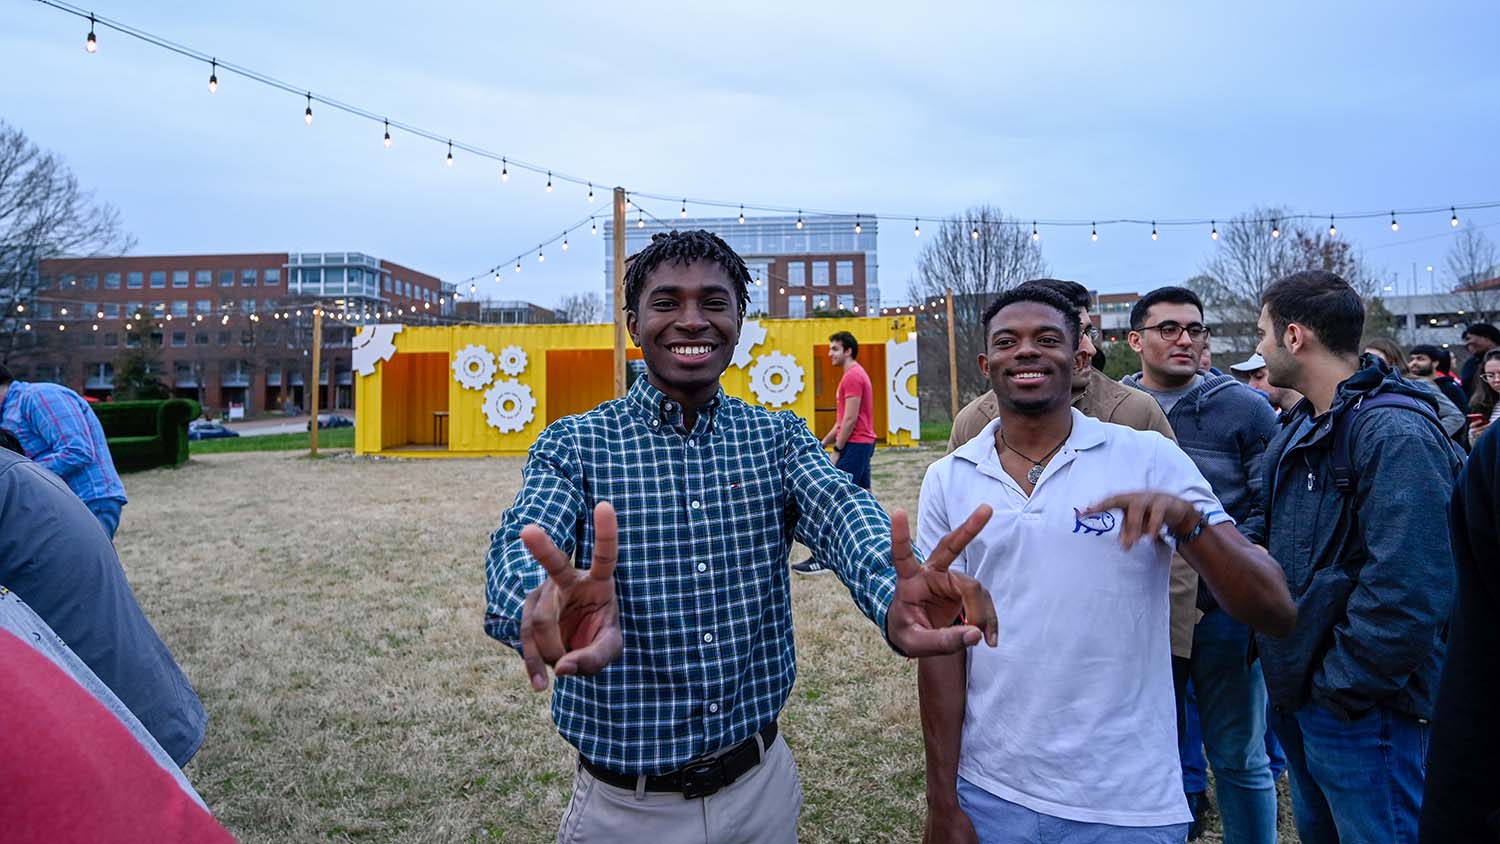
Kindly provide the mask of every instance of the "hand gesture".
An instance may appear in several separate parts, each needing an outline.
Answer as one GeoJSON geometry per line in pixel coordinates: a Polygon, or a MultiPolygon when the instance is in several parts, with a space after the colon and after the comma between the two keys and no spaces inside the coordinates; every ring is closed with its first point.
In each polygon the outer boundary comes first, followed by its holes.
{"type": "Polygon", "coordinates": [[[547,571],[547,579],[528,594],[522,610],[520,637],[525,668],[533,688],[542,692],[548,685],[546,666],[552,666],[556,676],[596,674],[622,653],[623,645],[613,574],[618,555],[618,535],[615,511],[610,503],[600,502],[594,509],[594,543],[591,567],[587,572],[574,567],[569,557],[560,551],[543,529],[531,524],[522,528],[520,537],[530,553],[547,571]]]}
{"type": "Polygon", "coordinates": [[[1191,533],[1201,515],[1190,502],[1170,494],[1147,491],[1138,491],[1115,495],[1094,504],[1082,512],[1084,516],[1093,515],[1112,510],[1121,510],[1122,514],[1119,524],[1121,546],[1128,550],[1142,538],[1156,538],[1164,525],[1175,534],[1191,533]]]}
{"type": "Polygon", "coordinates": [[[996,612],[989,594],[979,582],[970,576],[949,571],[949,566],[990,519],[993,509],[982,504],[961,526],[945,536],[932,551],[924,565],[918,562],[913,552],[907,516],[901,509],[892,515],[892,560],[898,576],[895,595],[887,615],[887,635],[892,644],[910,657],[931,656],[956,652],[978,643],[983,636],[992,648],[998,637],[996,612]],[[961,611],[966,621],[963,625],[951,626],[961,611]]]}

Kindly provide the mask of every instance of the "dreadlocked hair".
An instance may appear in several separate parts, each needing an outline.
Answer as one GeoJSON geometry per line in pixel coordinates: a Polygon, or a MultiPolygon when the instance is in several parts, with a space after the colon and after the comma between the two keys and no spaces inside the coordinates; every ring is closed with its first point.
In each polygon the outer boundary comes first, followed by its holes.
{"type": "Polygon", "coordinates": [[[744,261],[726,242],[711,232],[699,230],[653,234],[650,244],[628,258],[625,279],[625,311],[638,312],[639,299],[648,276],[662,264],[687,264],[697,261],[708,261],[718,265],[734,285],[738,306],[738,317],[743,319],[749,303],[750,274],[744,261]]]}

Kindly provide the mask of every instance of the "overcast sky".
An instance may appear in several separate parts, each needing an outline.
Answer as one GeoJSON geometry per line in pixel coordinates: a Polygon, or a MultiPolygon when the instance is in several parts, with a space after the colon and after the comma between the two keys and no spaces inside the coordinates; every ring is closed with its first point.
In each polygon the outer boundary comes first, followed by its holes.
{"type": "MultiPolygon", "coordinates": [[[[737,202],[907,215],[882,219],[878,258],[885,305],[900,304],[920,244],[908,215],[941,216],[986,202],[1020,218],[1230,217],[1261,203],[1325,213],[1500,200],[1500,62],[1495,61],[1500,9],[1494,2],[1170,3],[923,3],[567,4],[284,2],[189,4],[141,1],[96,7],[93,11],[312,90],[482,147],[609,185],[737,202]]],[[[141,254],[259,251],[363,251],[456,281],[527,249],[591,212],[584,189],[518,173],[502,186],[497,165],[460,154],[450,170],[443,145],[396,133],[393,149],[381,148],[381,127],[316,105],[313,127],[302,122],[303,100],[221,71],[218,95],[207,93],[208,67],[102,28],[96,55],[83,51],[87,23],[31,0],[0,0],[0,116],[63,157],[99,198],[118,206],[141,254]]],[[[1051,271],[1104,291],[1143,290],[1192,276],[1213,246],[1206,227],[1189,229],[1107,228],[1093,244],[1086,228],[1041,231],[1051,271]]],[[[1372,264],[1426,284],[1426,265],[1442,266],[1452,234],[1446,212],[1422,219],[1339,224],[1372,264]]],[[[494,295],[553,304],[563,292],[600,289],[603,248],[585,230],[570,238],[572,249],[508,274],[494,295]]],[[[1500,208],[1461,216],[1500,237],[1500,208]]],[[[674,203],[644,203],[663,219],[678,215],[674,203]]]]}

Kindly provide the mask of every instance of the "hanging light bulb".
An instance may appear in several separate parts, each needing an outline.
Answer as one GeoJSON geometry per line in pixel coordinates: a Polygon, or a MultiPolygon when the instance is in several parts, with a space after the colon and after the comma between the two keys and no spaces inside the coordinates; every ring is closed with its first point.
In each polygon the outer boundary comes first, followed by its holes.
{"type": "Polygon", "coordinates": [[[799,208],[797,218],[795,226],[799,230],[803,229],[804,225],[800,209],[799,208]]]}
{"type": "Polygon", "coordinates": [[[452,143],[450,139],[448,142],[448,150],[446,160],[446,165],[449,167],[453,167],[454,159],[452,151],[452,143]]]}
{"type": "Polygon", "coordinates": [[[65,325],[60,323],[58,326],[58,331],[63,331],[67,330],[65,325]]]}
{"type": "Polygon", "coordinates": [[[95,18],[92,14],[89,16],[90,24],[90,29],[87,35],[85,48],[88,53],[92,54],[97,51],[97,41],[94,28],[95,24],[95,18]]]}
{"type": "Polygon", "coordinates": [[[520,259],[517,259],[514,269],[515,273],[520,273],[522,270],[520,259]]]}
{"type": "Polygon", "coordinates": [[[1271,234],[1273,238],[1279,238],[1281,234],[1277,221],[1273,219],[1273,224],[1271,234]]]}
{"type": "Polygon", "coordinates": [[[211,59],[211,74],[208,83],[208,89],[211,94],[217,93],[218,87],[218,82],[216,74],[216,59],[211,59]]]}
{"type": "Polygon", "coordinates": [[[744,208],[741,204],[738,220],[739,224],[743,225],[745,222],[744,208]]]}
{"type": "Polygon", "coordinates": [[[1152,224],[1151,238],[1154,242],[1158,240],[1158,235],[1155,223],[1153,219],[1152,224]]]}
{"type": "Polygon", "coordinates": [[[24,304],[19,304],[15,307],[18,313],[23,313],[25,309],[24,304]]]}
{"type": "Polygon", "coordinates": [[[501,179],[502,183],[507,182],[509,177],[508,172],[508,164],[505,158],[502,158],[502,168],[501,179]]]}
{"type": "Polygon", "coordinates": [[[862,233],[862,225],[860,215],[856,214],[856,219],[854,225],[854,231],[857,235],[862,233]]]}
{"type": "MultiPolygon", "coordinates": [[[[23,327],[24,331],[31,331],[32,327],[30,323],[25,323],[23,327]]],[[[127,330],[131,327],[128,323],[126,326],[127,330]]]]}
{"type": "Polygon", "coordinates": [[[1392,232],[1396,232],[1399,231],[1399,224],[1395,216],[1394,211],[1391,211],[1391,222],[1390,227],[1392,232]]]}
{"type": "Polygon", "coordinates": [[[537,262],[541,263],[545,261],[545,257],[543,252],[539,249],[537,257],[537,262]]]}
{"type": "Polygon", "coordinates": [[[1456,213],[1456,208],[1450,206],[1450,211],[1452,215],[1450,219],[1450,227],[1457,228],[1459,225],[1459,219],[1456,213]]]}
{"type": "Polygon", "coordinates": [[[104,316],[104,312],[101,310],[96,312],[96,318],[102,319],[104,316]]]}
{"type": "Polygon", "coordinates": [[[569,247],[568,241],[565,236],[561,246],[562,251],[568,251],[569,247]]]}
{"type": "Polygon", "coordinates": [[[547,173],[547,177],[546,190],[549,194],[553,191],[552,176],[550,169],[547,173]]]}
{"type": "Polygon", "coordinates": [[[588,190],[587,201],[592,204],[595,200],[595,197],[591,181],[588,184],[588,190]]]}
{"type": "Polygon", "coordinates": [[[638,219],[637,226],[639,230],[645,227],[644,219],[643,215],[643,211],[638,211],[638,219]]]}
{"type": "Polygon", "coordinates": [[[1335,224],[1334,217],[1330,214],[1330,224],[1328,230],[1328,235],[1331,239],[1337,236],[1337,229],[1335,224]]]}
{"type": "MultiPolygon", "coordinates": [[[[497,284],[501,282],[501,274],[498,267],[494,271],[494,280],[497,284]]],[[[474,285],[471,282],[471,292],[473,292],[474,285]]]]}
{"type": "Polygon", "coordinates": [[[685,199],[684,197],[682,206],[680,211],[680,215],[683,219],[687,217],[687,210],[685,204],[685,199]]]}
{"type": "Polygon", "coordinates": [[[313,113],[311,107],[312,98],[309,91],[307,95],[307,106],[304,115],[304,123],[310,126],[313,121],[313,113]]]}
{"type": "Polygon", "coordinates": [[[1097,228],[1095,222],[1091,222],[1091,240],[1097,243],[1098,237],[1097,228]]]}
{"type": "Polygon", "coordinates": [[[1033,223],[1033,230],[1031,234],[1031,237],[1034,242],[1039,241],[1040,236],[1037,227],[1035,220],[1033,223]]]}
{"type": "Polygon", "coordinates": [[[60,309],[60,315],[64,316],[68,315],[69,311],[65,306],[60,309]]]}
{"type": "Polygon", "coordinates": [[[920,227],[919,220],[914,218],[914,237],[920,237],[921,233],[920,227]]]}
{"type": "Polygon", "coordinates": [[[597,236],[597,225],[591,222],[591,236],[597,236]]]}
{"type": "Polygon", "coordinates": [[[383,140],[383,144],[386,149],[391,148],[392,140],[389,130],[389,122],[387,118],[384,122],[385,128],[383,140]]]}
{"type": "Polygon", "coordinates": [[[971,240],[975,241],[979,241],[980,235],[979,230],[977,224],[972,226],[971,233],[971,240]]]}
{"type": "Polygon", "coordinates": [[[1211,239],[1217,241],[1219,237],[1216,227],[1216,221],[1211,220],[1211,239]]]}

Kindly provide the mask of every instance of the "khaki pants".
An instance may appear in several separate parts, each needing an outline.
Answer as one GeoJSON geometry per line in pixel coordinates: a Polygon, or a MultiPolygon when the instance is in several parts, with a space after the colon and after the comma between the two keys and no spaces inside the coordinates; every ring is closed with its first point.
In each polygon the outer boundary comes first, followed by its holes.
{"type": "Polygon", "coordinates": [[[647,842],[651,844],[787,844],[796,842],[802,794],[793,756],[780,736],[765,753],[762,762],[728,787],[708,797],[688,800],[679,793],[641,792],[618,788],[599,781],[580,766],[577,771],[572,796],[559,828],[557,844],[596,844],[600,842],[647,842]]]}

